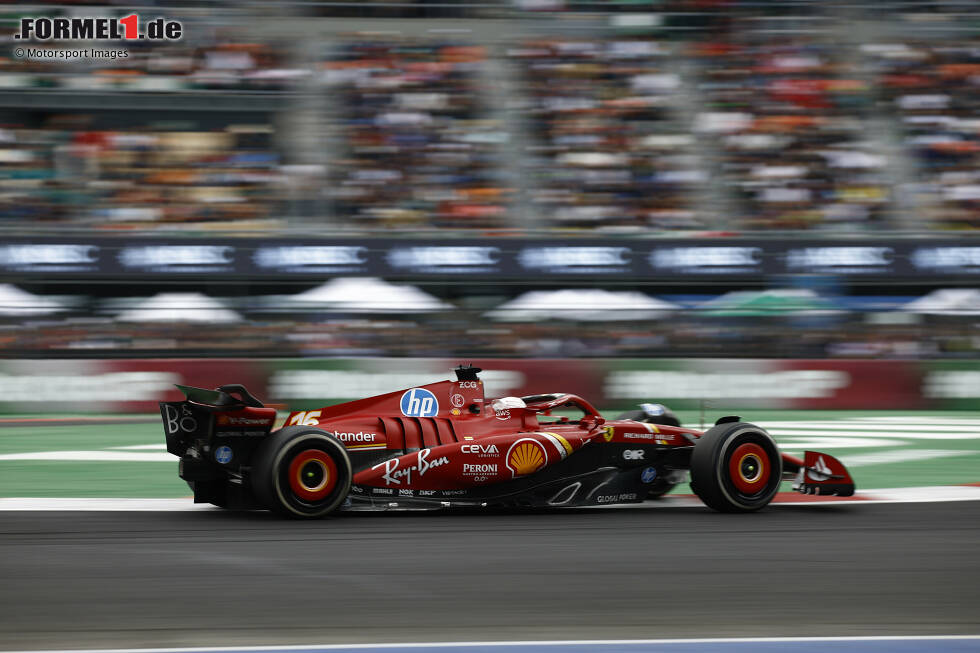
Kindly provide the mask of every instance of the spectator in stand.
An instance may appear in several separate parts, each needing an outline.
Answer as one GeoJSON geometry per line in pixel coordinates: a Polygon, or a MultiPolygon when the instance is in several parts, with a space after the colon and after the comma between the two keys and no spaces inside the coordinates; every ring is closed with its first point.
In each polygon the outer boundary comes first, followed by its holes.
{"type": "Polygon", "coordinates": [[[333,188],[336,212],[344,222],[366,228],[404,227],[490,228],[507,226],[508,191],[498,179],[501,162],[497,144],[503,136],[502,125],[489,118],[480,97],[480,69],[487,56],[483,48],[421,41],[355,41],[341,45],[338,54],[324,64],[328,86],[339,94],[342,156],[333,164],[336,172],[333,188]]]}
{"type": "Polygon", "coordinates": [[[867,230],[881,227],[888,190],[879,172],[885,162],[867,141],[861,117],[868,89],[853,65],[839,59],[835,48],[802,42],[746,44],[729,39],[698,44],[695,50],[707,80],[705,90],[710,110],[701,115],[698,129],[721,136],[721,166],[737,199],[738,213],[734,221],[743,229],[816,230],[867,230]]]}
{"type": "Polygon", "coordinates": [[[568,39],[529,42],[511,51],[511,56],[522,65],[523,78],[532,102],[530,117],[534,135],[542,141],[532,157],[535,178],[531,200],[555,227],[688,229],[702,227],[690,205],[690,189],[707,178],[688,151],[692,140],[679,121],[677,102],[681,78],[665,66],[673,53],[668,45],[647,39],[568,39]]]}
{"type": "Polygon", "coordinates": [[[86,116],[56,116],[44,129],[18,128],[0,130],[0,180],[4,180],[4,191],[0,196],[0,215],[9,220],[85,224],[100,228],[146,228],[187,223],[235,228],[271,228],[284,225],[275,218],[282,175],[278,157],[269,144],[271,128],[253,125],[243,129],[235,126],[211,130],[164,131],[156,129],[104,129],[93,126],[86,116]]]}
{"type": "Polygon", "coordinates": [[[917,190],[924,193],[929,221],[939,229],[980,229],[980,49],[976,41],[945,42],[939,43],[910,42],[906,43],[869,44],[862,47],[874,72],[879,91],[887,109],[894,111],[903,126],[908,150],[913,153],[917,168],[917,190]]]}

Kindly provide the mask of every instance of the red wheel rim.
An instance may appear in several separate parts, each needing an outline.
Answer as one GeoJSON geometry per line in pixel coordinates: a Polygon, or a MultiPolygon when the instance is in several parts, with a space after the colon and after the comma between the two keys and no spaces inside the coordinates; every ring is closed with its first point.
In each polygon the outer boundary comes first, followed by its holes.
{"type": "Polygon", "coordinates": [[[318,501],[327,497],[336,485],[338,476],[336,463],[326,452],[315,449],[311,449],[302,452],[295,457],[290,464],[288,474],[290,488],[297,497],[309,501],[318,501]]]}
{"type": "Polygon", "coordinates": [[[753,443],[744,443],[736,448],[729,459],[729,475],[736,489],[747,495],[755,494],[763,490],[767,485],[771,472],[771,467],[768,462],[768,454],[760,445],[753,443]]]}

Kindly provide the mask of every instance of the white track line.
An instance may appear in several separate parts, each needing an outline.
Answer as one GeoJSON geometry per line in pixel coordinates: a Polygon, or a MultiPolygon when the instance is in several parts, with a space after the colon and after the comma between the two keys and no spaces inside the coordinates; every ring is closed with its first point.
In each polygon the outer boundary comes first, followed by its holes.
{"type": "Polygon", "coordinates": [[[778,433],[772,433],[776,439],[782,452],[810,450],[821,452],[825,450],[838,450],[846,448],[888,448],[901,449],[907,451],[915,451],[915,445],[912,441],[857,437],[852,436],[816,435],[785,436],[778,433]]]}
{"type": "Polygon", "coordinates": [[[573,646],[650,645],[756,643],[823,643],[913,641],[980,641],[980,635],[923,635],[895,636],[826,637],[762,637],[728,638],[662,639],[601,640],[555,640],[433,642],[304,645],[284,646],[202,647],[159,648],[79,649],[56,649],[25,651],[11,651],[7,653],[214,653],[271,651],[288,652],[343,650],[357,649],[364,650],[394,648],[502,647],[546,646],[550,647],[573,646]]]}
{"type": "Polygon", "coordinates": [[[82,450],[78,451],[43,451],[6,454],[0,455],[0,461],[44,460],[53,461],[91,461],[100,462],[104,461],[119,462],[175,462],[177,458],[165,452],[151,451],[142,452],[137,451],[102,450],[82,450]]]}
{"type": "MultiPolygon", "coordinates": [[[[126,498],[0,498],[0,511],[25,511],[48,512],[52,511],[135,512],[176,512],[206,510],[220,510],[208,504],[196,504],[189,498],[144,499],[126,498]]],[[[936,486],[934,487],[900,488],[858,491],[857,496],[862,500],[848,504],[946,502],[980,500],[980,486],[936,486]]],[[[702,504],[695,496],[679,495],[666,497],[660,501],[620,506],[597,506],[602,509],[614,509],[622,507],[659,509],[702,504]]],[[[809,497],[798,502],[781,499],[776,505],[829,505],[846,503],[831,497],[819,501],[809,497]]]]}
{"type": "MultiPolygon", "coordinates": [[[[859,454],[840,454],[836,456],[847,468],[860,467],[944,458],[976,455],[978,451],[968,450],[935,450],[889,449],[882,451],[859,454]]],[[[792,441],[789,445],[781,448],[781,452],[803,458],[806,449],[811,450],[817,450],[821,447],[813,447],[795,448],[802,446],[798,443],[792,441]]]]}
{"type": "MultiPolygon", "coordinates": [[[[963,501],[980,501],[980,486],[936,486],[932,487],[900,488],[856,491],[857,500],[836,498],[832,496],[822,497],[803,496],[792,493],[780,493],[772,505],[777,506],[794,506],[798,505],[827,506],[906,503],[956,502],[963,501]],[[794,496],[799,496],[800,500],[794,500],[794,496]]],[[[626,508],[644,508],[655,509],[697,506],[704,505],[695,495],[669,495],[658,501],[649,501],[645,503],[607,506],[609,509],[626,508]]]]}
{"type": "Polygon", "coordinates": [[[976,455],[978,452],[971,450],[935,450],[899,449],[860,454],[839,455],[840,460],[848,467],[858,467],[882,464],[905,462],[912,460],[917,461],[949,457],[976,455]]]}
{"type": "Polygon", "coordinates": [[[774,436],[815,436],[832,438],[837,437],[848,437],[855,436],[865,438],[892,438],[938,440],[980,440],[980,431],[970,432],[959,431],[955,432],[930,432],[925,429],[915,432],[884,432],[870,431],[847,428],[796,428],[780,427],[772,428],[766,425],[759,425],[774,436]]]}
{"type": "Polygon", "coordinates": [[[864,422],[880,422],[885,423],[890,422],[911,423],[934,424],[946,424],[974,426],[980,425],[980,415],[973,417],[944,417],[938,416],[934,417],[926,416],[873,416],[840,418],[842,421],[849,420],[864,422]]]}
{"type": "Polygon", "coordinates": [[[880,490],[857,491],[857,496],[866,498],[870,501],[881,503],[911,503],[980,500],[980,486],[934,486],[930,487],[896,488],[880,490]]]}
{"type": "Polygon", "coordinates": [[[845,419],[834,421],[761,421],[755,424],[767,429],[791,428],[822,429],[837,430],[842,428],[866,431],[884,431],[894,433],[910,431],[955,432],[964,432],[968,430],[980,437],[980,421],[965,423],[958,425],[927,423],[899,423],[893,424],[867,423],[845,419]]]}
{"type": "Polygon", "coordinates": [[[185,511],[219,509],[209,504],[195,504],[191,498],[148,498],[144,499],[128,498],[29,498],[0,498],[0,511],[33,511],[44,512],[51,511],[136,512],[181,512],[185,511]]]}

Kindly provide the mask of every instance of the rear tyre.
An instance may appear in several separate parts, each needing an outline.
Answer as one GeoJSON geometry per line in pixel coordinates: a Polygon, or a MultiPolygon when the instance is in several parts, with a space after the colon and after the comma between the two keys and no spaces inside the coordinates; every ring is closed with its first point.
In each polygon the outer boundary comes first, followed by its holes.
{"type": "Polygon", "coordinates": [[[321,518],[336,510],[348,495],[352,479],[352,469],[345,447],[335,436],[322,430],[301,426],[284,428],[270,435],[255,453],[251,479],[253,492],[261,504],[272,511],[294,518],[321,518]]]}
{"type": "Polygon", "coordinates": [[[721,512],[751,512],[762,508],[770,503],[778,491],[782,478],[782,460],[774,439],[763,428],[747,423],[733,422],[718,425],[710,429],[696,442],[691,458],[691,485],[693,490],[706,505],[721,512]]]}

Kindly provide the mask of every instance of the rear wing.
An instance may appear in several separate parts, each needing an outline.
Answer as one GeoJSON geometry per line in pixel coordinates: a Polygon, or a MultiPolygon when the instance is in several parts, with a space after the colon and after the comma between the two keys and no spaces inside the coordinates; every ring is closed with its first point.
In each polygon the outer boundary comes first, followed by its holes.
{"type": "MultiPolygon", "coordinates": [[[[271,431],[276,417],[276,409],[266,407],[240,384],[228,384],[213,390],[181,385],[176,386],[187,399],[176,402],[160,402],[159,406],[163,422],[168,452],[179,457],[187,456],[189,451],[196,457],[203,457],[222,447],[251,453],[255,443],[271,431]]],[[[236,456],[236,462],[244,462],[245,456],[236,456]]],[[[224,456],[219,456],[214,460],[223,464],[224,456]]]]}
{"type": "Polygon", "coordinates": [[[262,408],[264,404],[256,398],[241,384],[227,384],[213,390],[175,384],[189,401],[204,407],[217,408],[231,408],[247,406],[262,408]],[[237,393],[240,397],[234,397],[231,393],[237,393]]]}

